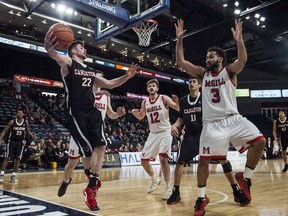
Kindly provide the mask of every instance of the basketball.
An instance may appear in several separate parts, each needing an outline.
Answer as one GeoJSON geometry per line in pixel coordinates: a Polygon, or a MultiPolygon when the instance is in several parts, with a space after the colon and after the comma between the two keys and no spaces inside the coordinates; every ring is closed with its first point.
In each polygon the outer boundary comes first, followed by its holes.
{"type": "Polygon", "coordinates": [[[74,40],[74,35],[73,31],[70,26],[67,25],[63,23],[57,23],[53,25],[52,25],[49,30],[51,29],[53,32],[53,33],[52,37],[56,36],[56,40],[58,43],[59,44],[55,46],[55,49],[63,50],[67,50],[67,48],[71,45],[74,40]]]}

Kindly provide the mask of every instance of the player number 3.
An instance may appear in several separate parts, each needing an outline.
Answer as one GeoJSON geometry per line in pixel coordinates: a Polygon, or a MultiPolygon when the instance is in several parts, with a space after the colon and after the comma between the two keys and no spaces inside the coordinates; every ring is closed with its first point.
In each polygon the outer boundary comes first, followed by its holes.
{"type": "Polygon", "coordinates": [[[215,103],[220,103],[221,99],[220,101],[220,96],[219,89],[213,88],[212,90],[211,88],[212,97],[213,95],[212,102],[215,103]]]}

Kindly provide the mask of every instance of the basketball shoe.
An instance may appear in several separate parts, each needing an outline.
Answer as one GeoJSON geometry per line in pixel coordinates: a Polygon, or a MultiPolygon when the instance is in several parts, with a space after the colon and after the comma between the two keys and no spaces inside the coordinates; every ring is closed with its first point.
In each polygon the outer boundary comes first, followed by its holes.
{"type": "Polygon", "coordinates": [[[172,190],[170,189],[165,189],[165,191],[163,195],[162,196],[162,200],[168,200],[170,197],[172,193],[172,190]]]}
{"type": "Polygon", "coordinates": [[[72,180],[71,176],[68,182],[62,181],[62,182],[58,190],[58,196],[61,197],[65,194],[68,186],[71,182],[72,180]]]}
{"type": "Polygon", "coordinates": [[[283,173],[287,172],[288,168],[288,164],[286,162],[284,168],[282,171],[283,173]]]}
{"type": "Polygon", "coordinates": [[[97,204],[96,195],[96,193],[101,186],[101,182],[102,181],[98,180],[97,185],[92,188],[87,186],[83,191],[84,199],[85,202],[88,207],[91,211],[99,211],[100,209],[97,204]]]}
{"type": "Polygon", "coordinates": [[[195,208],[194,215],[195,216],[203,216],[205,213],[205,207],[208,205],[209,201],[208,197],[206,195],[205,198],[202,198],[198,197],[198,200],[197,198],[196,203],[194,207],[195,208]]]}
{"type": "Polygon", "coordinates": [[[13,174],[10,179],[11,183],[16,183],[17,182],[16,175],[13,174]]]}
{"type": "Polygon", "coordinates": [[[245,206],[249,204],[250,203],[250,199],[249,201],[243,192],[243,190],[241,189],[239,190],[236,191],[238,192],[233,192],[234,200],[235,202],[241,204],[239,205],[245,206]]]}
{"type": "Polygon", "coordinates": [[[150,185],[148,186],[147,191],[149,193],[151,193],[155,190],[156,186],[160,184],[161,182],[161,180],[157,178],[156,181],[152,181],[150,185]]]}
{"type": "Polygon", "coordinates": [[[244,195],[245,199],[246,200],[242,200],[245,202],[241,202],[239,203],[243,206],[249,205],[251,201],[251,199],[250,188],[252,184],[250,179],[244,179],[243,174],[243,172],[239,172],[235,174],[235,178],[244,195]]]}
{"type": "Polygon", "coordinates": [[[174,190],[172,194],[167,201],[167,204],[170,205],[174,205],[181,200],[180,193],[181,192],[177,193],[176,193],[174,190]]]}

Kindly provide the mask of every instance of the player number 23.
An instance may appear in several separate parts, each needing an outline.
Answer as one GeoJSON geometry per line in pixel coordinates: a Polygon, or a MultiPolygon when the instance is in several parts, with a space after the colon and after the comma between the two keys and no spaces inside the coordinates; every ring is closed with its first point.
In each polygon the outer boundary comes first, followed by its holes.
{"type": "Polygon", "coordinates": [[[213,88],[211,89],[212,97],[212,102],[215,103],[219,103],[221,101],[220,96],[219,89],[213,88]]]}
{"type": "Polygon", "coordinates": [[[87,78],[86,77],[82,78],[83,83],[82,81],[82,86],[89,87],[91,87],[91,78],[87,78]]]}

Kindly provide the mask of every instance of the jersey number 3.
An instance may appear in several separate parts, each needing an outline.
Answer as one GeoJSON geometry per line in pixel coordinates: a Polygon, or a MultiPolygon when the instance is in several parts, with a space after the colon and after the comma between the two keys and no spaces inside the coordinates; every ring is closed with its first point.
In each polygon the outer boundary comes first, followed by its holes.
{"type": "Polygon", "coordinates": [[[83,83],[82,81],[82,86],[87,87],[91,87],[91,78],[87,78],[86,77],[82,78],[83,83]]]}
{"type": "Polygon", "coordinates": [[[152,124],[160,122],[159,117],[159,113],[158,112],[154,112],[150,114],[151,122],[152,124]]]}
{"type": "Polygon", "coordinates": [[[212,100],[213,103],[219,103],[221,101],[220,96],[219,89],[213,88],[212,87],[211,92],[213,97],[212,100]]]}

